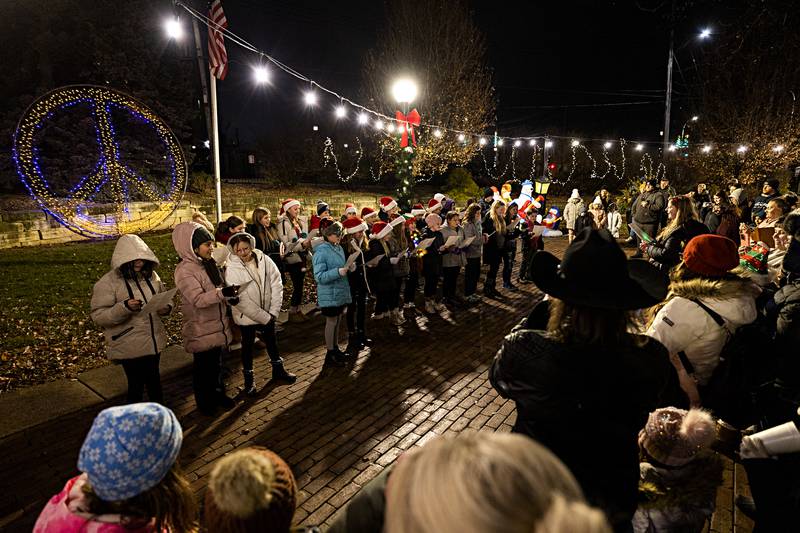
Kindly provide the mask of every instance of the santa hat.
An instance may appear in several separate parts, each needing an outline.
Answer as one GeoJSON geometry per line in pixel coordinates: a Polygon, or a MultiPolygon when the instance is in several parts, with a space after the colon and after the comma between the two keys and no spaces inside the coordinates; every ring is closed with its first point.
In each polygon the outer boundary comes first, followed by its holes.
{"type": "Polygon", "coordinates": [[[435,198],[432,198],[428,203],[427,212],[431,212],[434,210],[442,207],[441,201],[440,201],[435,198]]]}
{"type": "Polygon", "coordinates": [[[573,199],[580,199],[580,196],[577,188],[576,188],[574,189],[573,189],[571,194],[569,198],[570,200],[573,199]]]}
{"type": "Polygon", "coordinates": [[[368,207],[363,207],[361,211],[361,218],[365,221],[366,221],[373,217],[377,216],[377,214],[372,208],[368,207]]]}
{"type": "Polygon", "coordinates": [[[716,429],[714,421],[709,413],[701,409],[692,409],[688,411],[672,407],[666,407],[653,411],[649,416],[646,425],[639,433],[639,444],[652,459],[668,467],[682,466],[692,461],[697,453],[709,447],[716,440],[716,429]]]}
{"type": "Polygon", "coordinates": [[[367,224],[361,219],[357,217],[353,217],[342,222],[343,225],[347,234],[354,234],[360,231],[366,231],[368,228],[367,224]]]}
{"type": "Polygon", "coordinates": [[[436,193],[433,197],[436,201],[441,202],[439,203],[443,202],[446,197],[444,194],[440,193],[436,193]]]}
{"type": "Polygon", "coordinates": [[[387,212],[396,207],[397,207],[397,202],[389,196],[385,196],[380,198],[379,203],[380,201],[381,211],[387,212]]]}
{"type": "Polygon", "coordinates": [[[301,206],[301,202],[295,199],[290,198],[282,201],[281,207],[279,211],[279,215],[283,215],[285,213],[291,208],[295,206],[301,206]]]}
{"type": "Polygon", "coordinates": [[[390,222],[390,226],[393,228],[398,226],[402,224],[406,221],[405,215],[401,214],[395,218],[390,222]]]}
{"type": "Polygon", "coordinates": [[[325,212],[330,210],[329,205],[325,202],[321,200],[317,200],[317,215],[320,216],[325,212]]]}
{"type": "Polygon", "coordinates": [[[411,210],[411,215],[415,216],[424,215],[425,213],[425,209],[421,203],[416,203],[418,204],[414,204],[411,210]]]}
{"type": "Polygon", "coordinates": [[[357,214],[357,211],[353,203],[347,203],[345,209],[344,213],[345,215],[352,214],[357,214]]]}
{"type": "Polygon", "coordinates": [[[275,453],[263,448],[247,448],[235,452],[219,460],[212,469],[205,497],[205,524],[209,531],[288,531],[292,524],[296,503],[296,482],[288,464],[275,453]]]}
{"type": "Polygon", "coordinates": [[[370,239],[381,239],[385,237],[391,233],[392,228],[391,224],[381,221],[379,221],[372,225],[372,232],[370,235],[370,239]]]}

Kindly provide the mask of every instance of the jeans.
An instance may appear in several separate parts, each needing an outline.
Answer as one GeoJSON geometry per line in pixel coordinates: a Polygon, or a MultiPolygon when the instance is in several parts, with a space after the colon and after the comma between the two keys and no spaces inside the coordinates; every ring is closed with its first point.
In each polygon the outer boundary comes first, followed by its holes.
{"type": "Polygon", "coordinates": [[[267,325],[260,325],[240,326],[242,337],[241,359],[244,370],[252,371],[253,367],[253,349],[255,341],[255,337],[257,333],[260,339],[266,344],[267,352],[271,361],[280,361],[280,357],[278,349],[275,331],[275,321],[271,320],[267,325]]]}
{"type": "Polygon", "coordinates": [[[516,247],[514,250],[510,250],[504,251],[502,254],[503,270],[502,275],[503,283],[507,285],[511,284],[511,274],[513,269],[516,252],[516,247]]]}
{"type": "Polygon", "coordinates": [[[489,263],[489,267],[484,285],[484,290],[494,290],[495,288],[497,275],[499,270],[501,259],[500,257],[497,257],[489,263]]]}
{"type": "Polygon", "coordinates": [[[305,275],[305,271],[302,271],[305,265],[304,261],[299,263],[289,264],[286,265],[286,269],[291,277],[293,288],[290,304],[292,306],[298,306],[302,303],[303,290],[303,286],[305,275]]]}
{"type": "Polygon", "coordinates": [[[129,403],[137,403],[142,402],[144,390],[146,387],[149,401],[159,403],[163,403],[163,394],[160,379],[159,367],[160,359],[160,354],[154,354],[120,361],[128,381],[128,388],[126,401],[129,403]]]}

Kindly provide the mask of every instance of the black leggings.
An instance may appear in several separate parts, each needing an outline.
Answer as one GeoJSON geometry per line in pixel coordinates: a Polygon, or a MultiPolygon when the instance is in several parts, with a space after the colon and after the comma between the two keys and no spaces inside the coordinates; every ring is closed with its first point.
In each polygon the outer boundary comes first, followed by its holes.
{"type": "Polygon", "coordinates": [[[439,277],[439,272],[432,268],[424,270],[424,275],[425,282],[424,291],[424,296],[427,298],[432,298],[436,296],[437,289],[439,277]]]}
{"type": "MultiPolygon", "coordinates": [[[[415,301],[416,292],[418,288],[419,276],[416,271],[412,271],[406,279],[404,291],[404,299],[405,303],[414,303],[415,301]]],[[[416,260],[414,257],[412,260],[416,260]]]]}
{"type": "Polygon", "coordinates": [[[276,362],[280,360],[275,331],[275,321],[271,320],[267,325],[260,325],[240,326],[242,338],[241,359],[244,370],[252,371],[253,367],[253,350],[256,333],[266,345],[267,352],[271,361],[276,362]]]}
{"type": "Polygon", "coordinates": [[[502,277],[504,284],[511,284],[511,276],[514,264],[516,253],[516,247],[512,250],[507,250],[502,253],[502,257],[503,267],[502,277]]]}
{"type": "Polygon", "coordinates": [[[475,293],[477,289],[477,285],[480,277],[481,261],[480,257],[474,258],[467,258],[467,263],[465,268],[464,291],[465,296],[469,296],[475,293]]]}
{"type": "Polygon", "coordinates": [[[399,295],[396,288],[387,290],[376,292],[375,314],[378,314],[386,312],[397,308],[399,303],[398,301],[399,295]]]}
{"type": "Polygon", "coordinates": [[[144,390],[146,387],[149,401],[159,403],[163,403],[163,394],[160,379],[159,367],[160,359],[160,354],[154,354],[120,361],[128,381],[127,403],[137,403],[142,402],[144,390]]]}
{"type": "Polygon", "coordinates": [[[305,271],[303,270],[305,263],[303,262],[298,262],[300,263],[286,264],[286,270],[289,274],[292,281],[293,289],[290,304],[292,306],[298,306],[302,303],[303,290],[303,286],[305,275],[305,271]]]}
{"type": "Polygon", "coordinates": [[[460,269],[459,265],[454,267],[443,267],[443,297],[449,299],[454,299],[455,297],[457,280],[460,269]]]}
{"type": "Polygon", "coordinates": [[[357,331],[364,331],[365,319],[368,295],[366,285],[362,278],[360,282],[349,278],[352,281],[350,286],[351,298],[351,303],[347,305],[346,318],[348,333],[354,333],[357,331]]]}
{"type": "Polygon", "coordinates": [[[484,286],[484,290],[490,290],[495,289],[497,275],[500,267],[501,258],[498,256],[492,260],[489,264],[489,268],[487,274],[484,286]]]}
{"type": "Polygon", "coordinates": [[[198,408],[202,410],[206,410],[213,409],[216,405],[217,396],[224,391],[221,380],[220,369],[220,364],[222,352],[222,347],[216,347],[206,351],[194,353],[193,376],[193,384],[195,400],[198,408]]]}

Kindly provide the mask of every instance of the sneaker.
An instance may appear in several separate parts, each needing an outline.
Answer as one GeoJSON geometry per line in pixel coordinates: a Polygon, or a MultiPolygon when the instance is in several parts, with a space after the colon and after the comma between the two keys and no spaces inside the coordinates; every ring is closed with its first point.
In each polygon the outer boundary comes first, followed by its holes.
{"type": "Polygon", "coordinates": [[[436,313],[436,309],[432,301],[426,301],[425,304],[425,312],[431,314],[432,314],[436,313]]]}
{"type": "Polygon", "coordinates": [[[392,324],[398,326],[403,324],[407,321],[406,320],[403,315],[399,310],[397,310],[393,313],[392,320],[392,324]]]}
{"type": "Polygon", "coordinates": [[[407,302],[409,303],[405,303],[403,306],[404,309],[413,309],[416,307],[414,302],[407,302]]]}
{"type": "Polygon", "coordinates": [[[379,320],[384,318],[388,316],[388,312],[384,312],[386,313],[374,313],[371,315],[371,319],[375,320],[379,320]]]}
{"type": "Polygon", "coordinates": [[[440,302],[435,302],[433,305],[434,309],[439,312],[447,311],[448,309],[444,303],[440,302]]]}

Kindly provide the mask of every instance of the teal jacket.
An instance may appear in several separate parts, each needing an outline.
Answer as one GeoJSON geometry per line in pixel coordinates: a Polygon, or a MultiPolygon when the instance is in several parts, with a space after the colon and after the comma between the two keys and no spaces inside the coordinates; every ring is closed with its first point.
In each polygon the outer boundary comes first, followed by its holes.
{"type": "Polygon", "coordinates": [[[318,304],[320,308],[342,306],[351,303],[351,295],[347,276],[340,276],[338,269],[345,266],[345,257],[343,249],[338,245],[334,245],[327,241],[320,244],[313,252],[313,269],[317,287],[318,304]]]}

